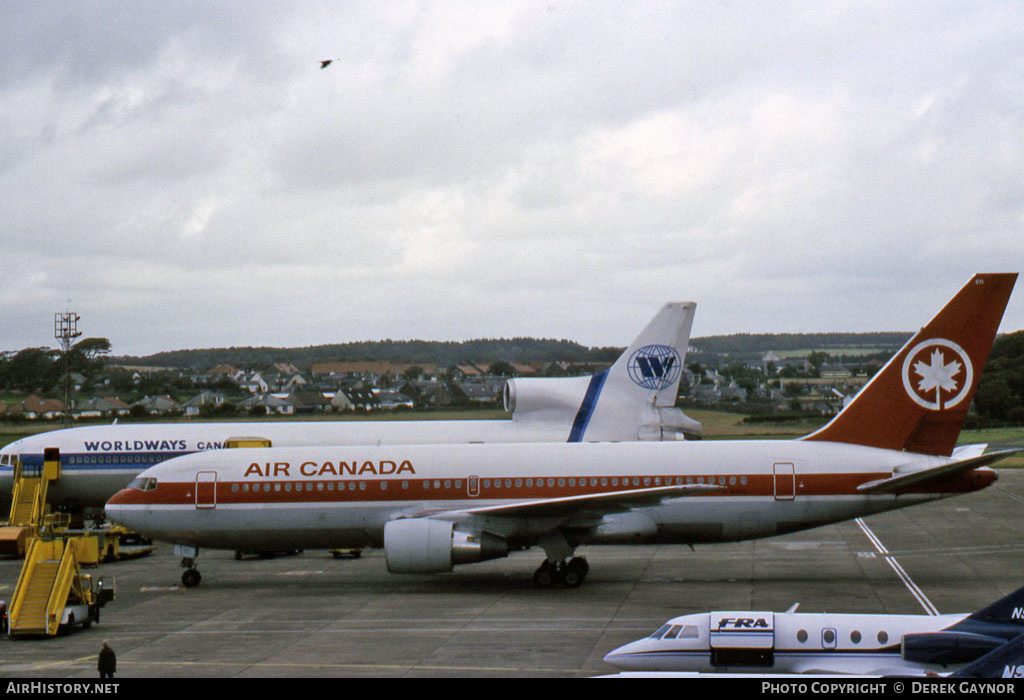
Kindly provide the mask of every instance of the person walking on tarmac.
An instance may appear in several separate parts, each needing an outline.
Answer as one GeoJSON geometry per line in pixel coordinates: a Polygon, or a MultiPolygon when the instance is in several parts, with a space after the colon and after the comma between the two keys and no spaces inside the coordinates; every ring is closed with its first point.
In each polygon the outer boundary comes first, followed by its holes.
{"type": "Polygon", "coordinates": [[[97,667],[99,672],[100,678],[113,678],[116,671],[116,654],[110,647],[107,640],[105,640],[99,653],[97,667]]]}

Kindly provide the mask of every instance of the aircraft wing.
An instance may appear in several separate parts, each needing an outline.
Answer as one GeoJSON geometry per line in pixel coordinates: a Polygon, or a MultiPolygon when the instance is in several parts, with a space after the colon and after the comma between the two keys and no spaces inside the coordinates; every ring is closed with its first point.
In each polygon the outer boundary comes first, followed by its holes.
{"type": "Polygon", "coordinates": [[[462,516],[469,515],[514,518],[563,518],[582,514],[608,514],[627,511],[635,508],[655,505],[669,499],[697,495],[722,490],[724,486],[709,484],[687,484],[635,489],[605,493],[537,500],[472,508],[446,513],[435,513],[432,517],[444,517],[448,514],[462,516]]]}
{"type": "Polygon", "coordinates": [[[1005,449],[953,461],[934,467],[912,471],[905,471],[913,466],[895,468],[891,477],[863,484],[856,489],[861,493],[870,494],[890,493],[911,487],[917,487],[932,481],[976,468],[986,466],[1020,451],[1019,449],[1005,449]]]}

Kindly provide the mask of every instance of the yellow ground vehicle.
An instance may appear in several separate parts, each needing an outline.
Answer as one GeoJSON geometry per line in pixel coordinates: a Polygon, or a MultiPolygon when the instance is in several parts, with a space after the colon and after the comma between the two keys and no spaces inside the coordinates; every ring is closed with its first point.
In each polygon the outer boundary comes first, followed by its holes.
{"type": "Polygon", "coordinates": [[[8,632],[10,636],[31,635],[55,635],[58,631],[80,625],[86,627],[99,620],[101,608],[116,596],[116,588],[112,579],[98,578],[82,573],[76,552],[78,548],[73,537],[66,542],[61,539],[44,540],[36,539],[30,545],[8,610],[8,632]]]}

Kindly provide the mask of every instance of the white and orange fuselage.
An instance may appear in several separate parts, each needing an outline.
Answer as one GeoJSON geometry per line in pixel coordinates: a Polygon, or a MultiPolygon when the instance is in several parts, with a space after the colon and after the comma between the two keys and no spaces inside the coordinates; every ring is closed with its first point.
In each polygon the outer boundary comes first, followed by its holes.
{"type": "Polygon", "coordinates": [[[896,469],[929,470],[952,461],[948,458],[827,442],[774,440],[677,443],[444,445],[223,450],[180,458],[147,472],[108,502],[107,513],[115,521],[162,540],[206,548],[253,549],[383,546],[385,525],[400,518],[438,518],[504,538],[512,545],[531,545],[544,533],[560,529],[573,544],[640,542],[689,543],[732,541],[780,534],[981,489],[996,480],[994,472],[984,466],[887,493],[865,493],[857,488],[890,478],[896,469]]]}

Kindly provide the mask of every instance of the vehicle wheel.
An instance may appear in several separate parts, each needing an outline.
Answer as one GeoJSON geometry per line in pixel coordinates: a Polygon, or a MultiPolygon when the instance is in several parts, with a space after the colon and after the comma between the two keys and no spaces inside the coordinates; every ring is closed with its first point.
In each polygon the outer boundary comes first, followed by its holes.
{"type": "Polygon", "coordinates": [[[184,586],[189,587],[194,587],[200,584],[201,578],[200,572],[196,569],[187,569],[182,575],[181,579],[184,586]]]}
{"type": "Polygon", "coordinates": [[[589,572],[589,565],[585,557],[574,557],[567,566],[576,568],[581,571],[582,575],[585,577],[589,572]]]}
{"type": "Polygon", "coordinates": [[[553,574],[554,574],[553,568],[545,563],[535,571],[534,578],[535,586],[541,588],[547,588],[552,586],[554,578],[553,574]]]}
{"type": "Polygon", "coordinates": [[[571,566],[566,568],[564,575],[564,585],[568,588],[576,588],[583,584],[584,576],[581,568],[571,566]]]}

